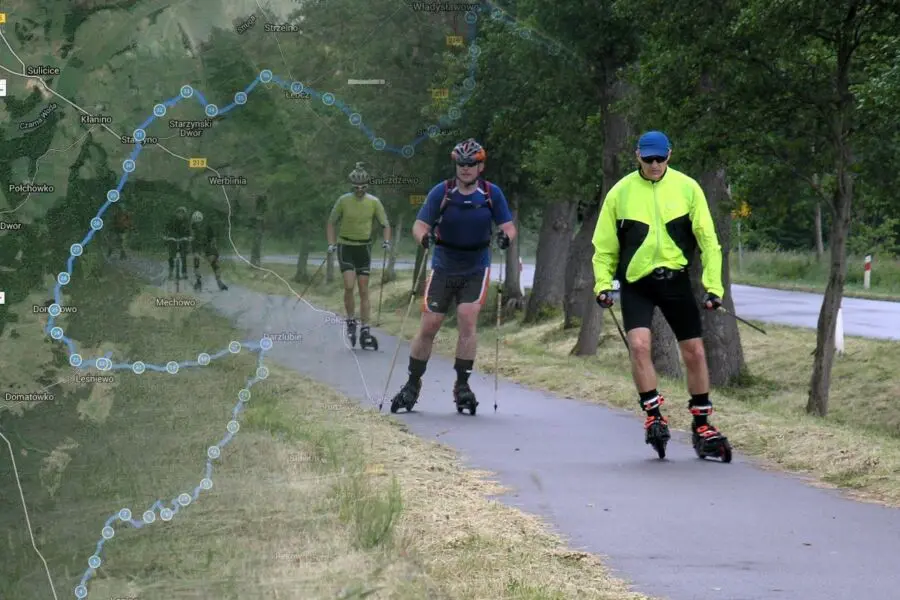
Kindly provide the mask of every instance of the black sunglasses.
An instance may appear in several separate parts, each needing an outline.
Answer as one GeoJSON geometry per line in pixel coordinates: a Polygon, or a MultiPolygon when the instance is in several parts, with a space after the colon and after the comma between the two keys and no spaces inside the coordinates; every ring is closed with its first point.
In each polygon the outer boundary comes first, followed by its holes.
{"type": "Polygon", "coordinates": [[[474,160],[470,160],[468,161],[458,161],[456,162],[457,166],[466,167],[471,167],[477,165],[479,161],[474,160]]]}
{"type": "Polygon", "coordinates": [[[665,156],[651,156],[649,157],[641,157],[641,161],[642,161],[648,164],[659,163],[661,164],[666,162],[669,158],[665,156]]]}

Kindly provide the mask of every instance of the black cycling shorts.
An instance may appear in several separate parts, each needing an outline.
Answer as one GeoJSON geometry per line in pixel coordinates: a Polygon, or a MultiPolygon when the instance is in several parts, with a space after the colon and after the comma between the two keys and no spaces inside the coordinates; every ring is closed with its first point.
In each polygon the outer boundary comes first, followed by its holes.
{"type": "Polygon", "coordinates": [[[370,276],[371,256],[371,247],[368,245],[349,245],[339,244],[337,250],[337,254],[341,272],[354,271],[357,275],[370,276]]]}
{"type": "Polygon", "coordinates": [[[686,270],[677,273],[669,279],[656,279],[652,274],[633,283],[622,283],[620,291],[621,309],[626,332],[636,328],[651,328],[654,308],[658,307],[671,328],[678,342],[702,337],[702,325],[699,304],[693,293],[689,274],[686,270]]]}
{"type": "Polygon", "coordinates": [[[455,300],[457,305],[467,303],[478,303],[483,305],[486,301],[490,275],[490,268],[484,268],[478,272],[470,275],[457,276],[448,274],[441,270],[432,270],[426,282],[422,308],[424,312],[446,314],[452,301],[455,300]]]}

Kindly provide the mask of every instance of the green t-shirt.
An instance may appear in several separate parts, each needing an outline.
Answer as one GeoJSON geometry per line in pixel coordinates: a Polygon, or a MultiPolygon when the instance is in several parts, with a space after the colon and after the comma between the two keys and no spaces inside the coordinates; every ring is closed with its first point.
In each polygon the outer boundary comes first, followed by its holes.
{"type": "Polygon", "coordinates": [[[367,193],[361,199],[353,193],[347,193],[338,198],[330,214],[329,222],[335,224],[340,221],[338,232],[338,243],[346,245],[364,245],[371,242],[372,225],[373,219],[377,220],[382,227],[388,227],[388,220],[383,206],[378,198],[367,193]]]}

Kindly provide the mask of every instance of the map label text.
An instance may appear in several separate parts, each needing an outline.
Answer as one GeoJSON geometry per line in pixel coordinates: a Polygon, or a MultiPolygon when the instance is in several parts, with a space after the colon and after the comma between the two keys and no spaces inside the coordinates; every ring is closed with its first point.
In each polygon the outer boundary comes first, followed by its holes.
{"type": "Polygon", "coordinates": [[[196,299],[190,298],[164,298],[158,297],[154,299],[156,307],[196,307],[196,299]]]}
{"type": "Polygon", "coordinates": [[[286,23],[282,24],[266,23],[264,26],[264,32],[285,32],[296,33],[300,31],[300,27],[298,25],[286,23]]]}
{"type": "Polygon", "coordinates": [[[12,222],[0,221],[0,230],[11,231],[16,231],[22,229],[22,223],[16,222],[12,222]]]}
{"type": "Polygon", "coordinates": [[[243,22],[236,27],[236,32],[239,34],[243,34],[255,25],[257,19],[255,15],[251,15],[248,19],[243,22]]]}
{"type": "Polygon", "coordinates": [[[209,184],[214,185],[243,186],[247,185],[247,179],[242,176],[226,176],[222,177],[216,176],[209,176],[208,179],[209,184]]]}
{"type": "Polygon", "coordinates": [[[8,184],[8,192],[21,193],[52,193],[56,190],[53,185],[44,183],[42,184],[36,184],[25,183],[21,184],[8,184]]]}
{"type": "Polygon", "coordinates": [[[25,73],[29,76],[57,76],[61,73],[59,68],[45,65],[27,66],[25,73]]]}
{"type": "Polygon", "coordinates": [[[104,115],[100,115],[81,115],[80,120],[81,124],[93,125],[104,124],[112,124],[112,116],[104,115]]]}
{"type": "Polygon", "coordinates": [[[124,135],[120,137],[121,144],[131,144],[140,143],[141,145],[154,144],[158,144],[160,138],[156,137],[145,137],[142,141],[138,142],[131,136],[124,135]]]}

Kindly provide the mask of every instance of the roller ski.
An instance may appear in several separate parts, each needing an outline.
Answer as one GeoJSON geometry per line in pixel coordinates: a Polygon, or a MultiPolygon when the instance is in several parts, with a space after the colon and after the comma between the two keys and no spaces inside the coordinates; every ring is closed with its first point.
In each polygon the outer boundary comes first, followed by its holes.
{"type": "MultiPolygon", "coordinates": [[[[666,455],[666,449],[670,436],[667,417],[659,415],[648,415],[644,423],[645,433],[645,443],[651,446],[657,452],[659,459],[665,459],[666,455]]],[[[664,399],[660,395],[655,398],[642,403],[643,409],[648,412],[658,408],[664,403],[664,399]]]]}
{"type": "MultiPolygon", "coordinates": [[[[692,442],[695,452],[700,459],[713,458],[719,459],[724,463],[730,463],[732,459],[732,448],[726,437],[713,426],[708,423],[699,424],[695,422],[692,426],[692,442]]],[[[713,410],[711,405],[699,406],[689,406],[691,413],[696,416],[712,414],[713,410]]]]}
{"type": "Polygon", "coordinates": [[[416,404],[421,388],[421,380],[416,382],[408,381],[396,396],[392,399],[390,409],[392,413],[397,413],[400,408],[405,408],[407,412],[411,412],[412,408],[416,404]]]}
{"type": "Polygon", "coordinates": [[[356,324],[355,319],[347,319],[346,324],[346,334],[351,348],[355,347],[357,339],[356,324]]]}
{"type": "Polygon", "coordinates": [[[360,347],[365,350],[369,350],[378,351],[378,340],[373,336],[371,334],[368,326],[363,326],[360,331],[360,347]]]}
{"type": "Polygon", "coordinates": [[[475,416],[478,404],[475,395],[467,383],[456,381],[453,391],[454,399],[458,413],[462,414],[464,410],[468,409],[470,415],[475,416]]]}
{"type": "Polygon", "coordinates": [[[726,437],[721,434],[716,428],[708,424],[693,427],[692,440],[695,451],[698,457],[702,459],[711,458],[716,458],[720,460],[724,463],[730,463],[732,459],[732,448],[726,437]]]}

